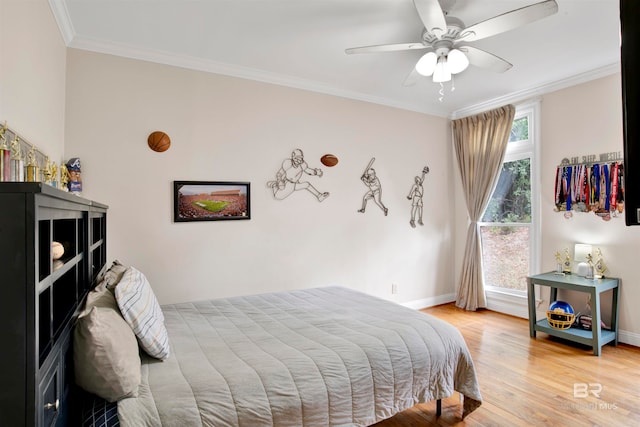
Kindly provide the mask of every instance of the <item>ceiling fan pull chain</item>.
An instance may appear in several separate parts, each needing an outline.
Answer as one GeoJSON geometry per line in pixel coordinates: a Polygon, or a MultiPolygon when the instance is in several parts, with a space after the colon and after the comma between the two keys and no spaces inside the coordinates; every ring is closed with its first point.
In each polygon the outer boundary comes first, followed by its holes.
{"type": "Polygon", "coordinates": [[[452,73],[451,80],[451,92],[455,91],[455,79],[453,74],[452,73]]]}
{"type": "Polygon", "coordinates": [[[439,83],[440,87],[439,92],[438,92],[440,96],[439,95],[439,99],[438,97],[439,102],[443,102],[444,96],[444,86],[442,82],[439,83]]]}

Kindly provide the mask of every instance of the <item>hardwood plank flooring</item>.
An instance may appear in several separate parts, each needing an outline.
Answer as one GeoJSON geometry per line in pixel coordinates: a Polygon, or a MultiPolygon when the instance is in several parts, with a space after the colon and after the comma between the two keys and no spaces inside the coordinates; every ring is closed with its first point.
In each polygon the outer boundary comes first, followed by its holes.
{"type": "Polygon", "coordinates": [[[640,348],[623,344],[603,346],[601,357],[594,356],[591,347],[571,343],[537,332],[537,338],[530,338],[527,320],[485,310],[470,312],[457,308],[453,303],[421,310],[426,313],[450,322],[460,330],[466,341],[473,358],[483,399],[483,405],[462,421],[460,398],[458,393],[442,401],[442,416],[436,417],[435,402],[420,404],[375,425],[375,427],[434,426],[562,426],[573,427],[586,426],[627,427],[640,426],[640,348]]]}

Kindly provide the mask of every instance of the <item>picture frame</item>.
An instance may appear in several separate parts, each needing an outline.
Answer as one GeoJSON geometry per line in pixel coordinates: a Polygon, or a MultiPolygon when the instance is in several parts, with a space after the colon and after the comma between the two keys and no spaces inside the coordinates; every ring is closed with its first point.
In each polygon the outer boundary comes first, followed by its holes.
{"type": "Polygon", "coordinates": [[[246,220],[251,218],[250,201],[250,182],[196,181],[174,181],[174,222],[208,221],[231,220],[246,220]]]}

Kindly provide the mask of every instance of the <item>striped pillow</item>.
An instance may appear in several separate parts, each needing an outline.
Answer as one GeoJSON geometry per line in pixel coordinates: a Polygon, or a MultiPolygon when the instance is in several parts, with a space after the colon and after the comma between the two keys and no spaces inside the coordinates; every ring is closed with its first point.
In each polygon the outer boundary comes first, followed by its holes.
{"type": "Polygon", "coordinates": [[[150,356],[163,360],[169,357],[170,352],[167,332],[164,323],[164,317],[159,304],[145,275],[133,267],[128,267],[124,273],[120,281],[115,288],[115,296],[121,312],[124,318],[134,331],[140,346],[150,356]]]}

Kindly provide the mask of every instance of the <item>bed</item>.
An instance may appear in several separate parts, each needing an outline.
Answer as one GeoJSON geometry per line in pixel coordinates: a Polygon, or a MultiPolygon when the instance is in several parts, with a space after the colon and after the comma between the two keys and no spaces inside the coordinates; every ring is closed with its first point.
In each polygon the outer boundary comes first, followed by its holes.
{"type": "Polygon", "coordinates": [[[344,287],[317,288],[167,305],[161,306],[161,314],[168,338],[169,356],[161,360],[140,351],[140,379],[135,392],[116,400],[119,425],[128,426],[364,426],[371,425],[419,403],[445,398],[457,391],[463,396],[463,419],[480,405],[482,400],[472,360],[463,338],[455,327],[435,317],[344,287]]]}

